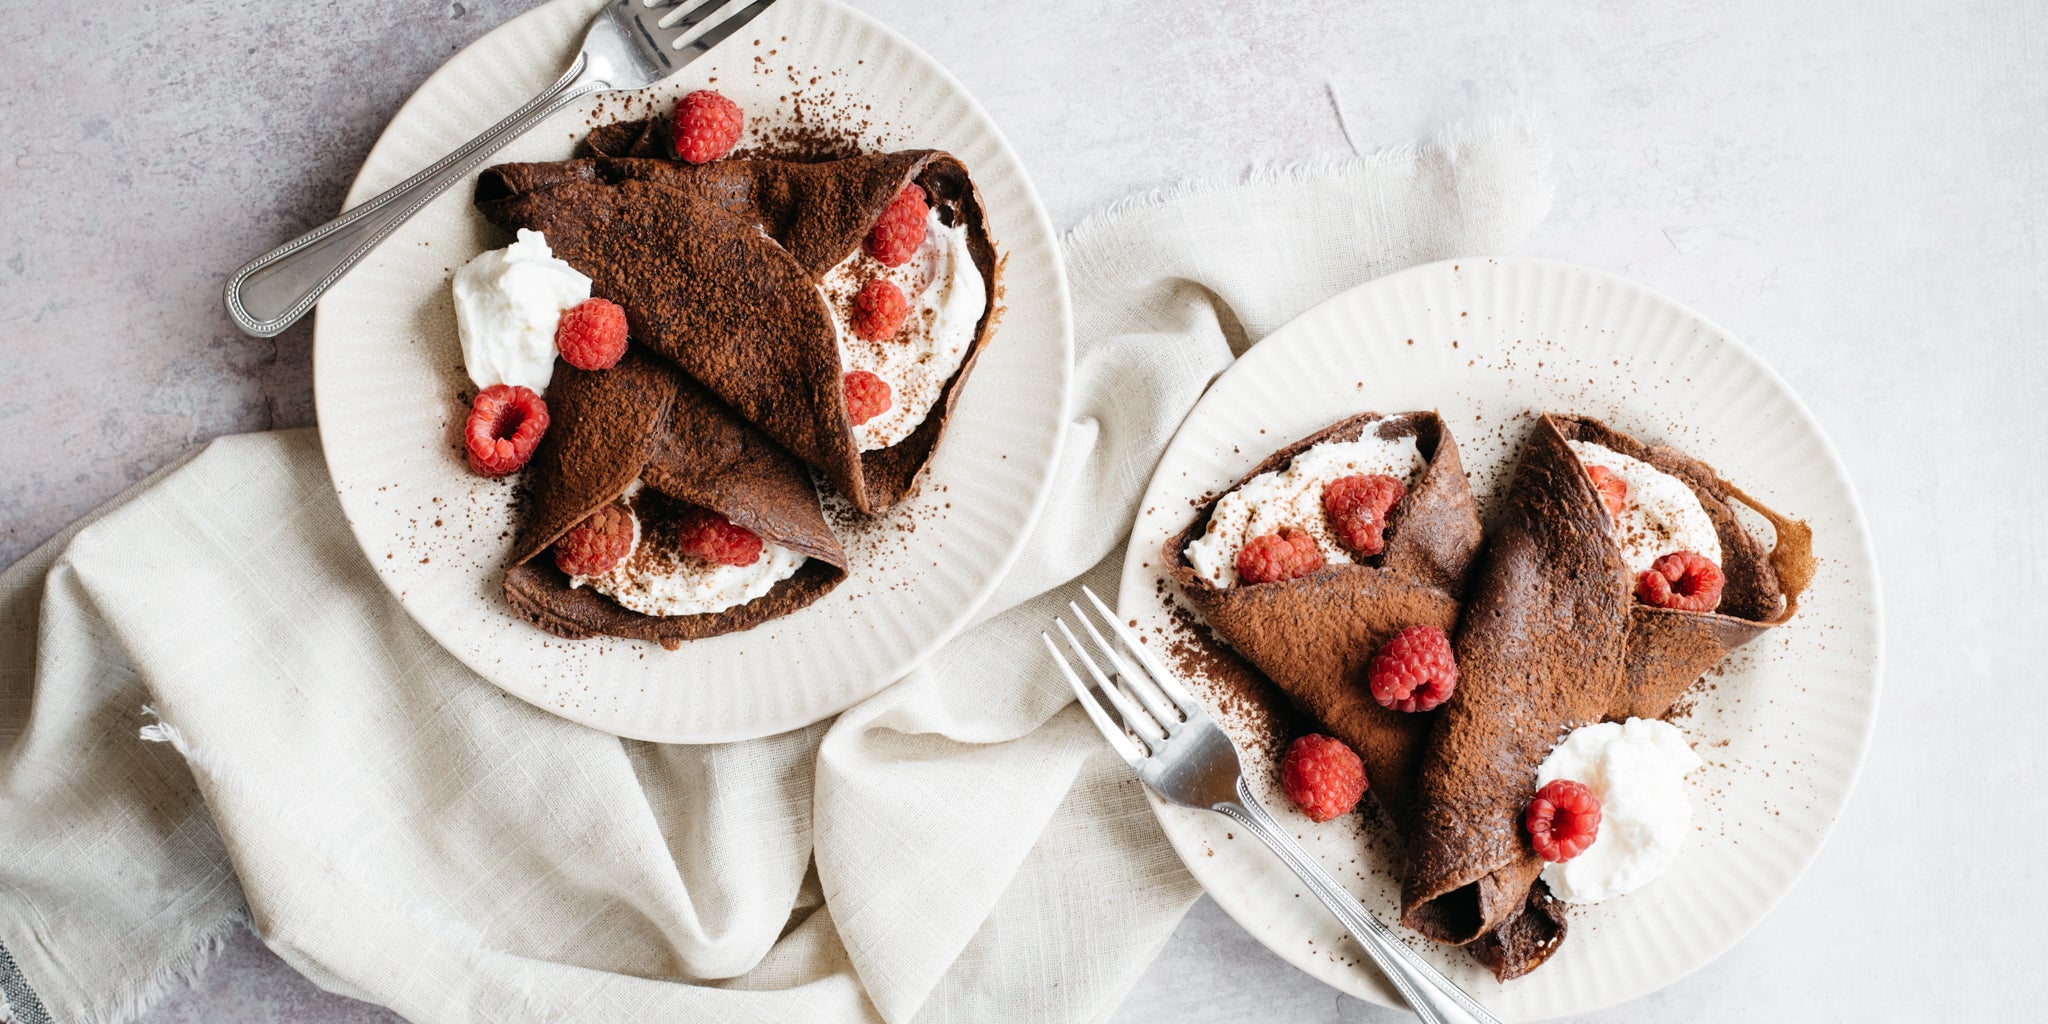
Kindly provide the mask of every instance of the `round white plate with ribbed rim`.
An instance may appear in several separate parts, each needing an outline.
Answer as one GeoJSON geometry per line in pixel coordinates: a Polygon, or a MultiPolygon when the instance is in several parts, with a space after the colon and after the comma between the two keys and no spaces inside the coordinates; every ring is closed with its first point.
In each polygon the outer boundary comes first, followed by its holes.
{"type": "MultiPolygon", "coordinates": [[[[1692,706],[1676,719],[1706,763],[1688,779],[1696,829],[1666,875],[1632,894],[1571,910],[1569,936],[1553,959],[1524,978],[1499,984],[1464,951],[1401,934],[1504,1020],[1529,1020],[1592,1011],[1668,986],[1729,948],[1778,902],[1817,853],[1847,799],[1868,745],[1878,698],[1882,638],[1875,559],[1851,485],[1827,438],[1786,383],[1729,334],[1676,302],[1608,274],[1553,262],[1481,259],[1430,264],[1359,286],[1305,313],[1257,345],[1211,386],[1169,445],[1141,504],[1122,573],[1120,613],[1178,664],[1238,741],[1263,799],[1319,860],[1386,921],[1396,918],[1398,846],[1386,827],[1357,813],[1317,826],[1292,808],[1276,785],[1277,745],[1244,701],[1224,701],[1190,652],[1193,626],[1171,612],[1173,587],[1161,570],[1160,546],[1191,519],[1196,507],[1282,445],[1355,412],[1437,409],[1451,427],[1485,514],[1537,411],[1585,412],[1651,443],[1667,442],[1703,459],[1759,500],[1812,524],[1821,568],[1794,621],[1737,652],[1681,703],[1692,706]]],[[[1219,816],[1155,802],[1154,808],[1179,854],[1218,904],[1277,954],[1338,989],[1383,1005],[1399,1005],[1394,991],[1280,862],[1219,816]]]]}
{"type": "MultiPolygon", "coordinates": [[[[1001,323],[987,342],[917,498],[871,520],[835,521],[852,561],[847,581],[808,608],[747,631],[685,644],[677,651],[615,638],[559,641],[511,616],[499,584],[515,522],[513,482],[478,479],[464,468],[459,439],[471,386],[462,369],[449,292],[450,275],[474,255],[510,241],[473,211],[467,188],[453,188],[416,215],[329,293],[319,307],[315,331],[315,394],[325,455],[350,526],[388,588],[436,640],[500,688],[552,712],[619,735],[669,742],[718,742],[774,734],[821,720],[882,689],[955,633],[1007,572],[1045,499],[1069,390],[1072,345],[1068,298],[1056,237],[1022,165],[989,117],[954,78],[906,39],[835,0],[784,0],[743,31],[668,81],[634,97],[597,97],[558,115],[499,153],[497,161],[562,159],[591,124],[668,110],[685,91],[714,86],[748,111],[750,140],[797,123],[836,119],[868,149],[942,148],[962,159],[976,180],[1003,263],[1001,323]]],[[[454,56],[408,100],[370,153],[347,199],[351,206],[426,166],[550,83],[571,60],[596,0],[556,0],[503,25],[454,56]]]]}

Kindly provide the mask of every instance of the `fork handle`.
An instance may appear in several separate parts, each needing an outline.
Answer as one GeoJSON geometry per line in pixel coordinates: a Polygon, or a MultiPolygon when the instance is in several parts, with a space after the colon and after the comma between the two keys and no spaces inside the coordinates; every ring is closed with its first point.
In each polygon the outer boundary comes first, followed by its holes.
{"type": "Polygon", "coordinates": [[[1236,785],[1237,802],[1218,804],[1214,808],[1246,828],[1292,869],[1311,892],[1347,929],[1422,1020],[1431,1024],[1498,1024],[1497,1020],[1457,986],[1398,939],[1302,849],[1252,794],[1242,777],[1236,785]]]}
{"type": "Polygon", "coordinates": [[[495,152],[577,98],[608,87],[601,78],[585,75],[591,60],[582,53],[568,71],[550,87],[464,145],[394,187],[354,207],[338,217],[254,259],[237,270],[227,282],[224,297],[228,313],[239,329],[250,335],[267,338],[281,332],[308,312],[326,291],[399,226],[495,152]]]}

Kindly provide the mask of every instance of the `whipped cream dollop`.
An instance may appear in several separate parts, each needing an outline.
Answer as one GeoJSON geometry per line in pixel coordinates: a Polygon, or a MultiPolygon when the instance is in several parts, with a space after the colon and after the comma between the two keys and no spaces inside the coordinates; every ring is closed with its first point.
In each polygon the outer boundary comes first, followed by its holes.
{"type": "Polygon", "coordinates": [[[1631,718],[1621,723],[1605,722],[1576,729],[1548,755],[1538,770],[1537,788],[1559,778],[1582,782],[1600,802],[1601,819],[1594,843],[1569,861],[1546,864],[1541,875],[1555,897],[1573,903],[1589,903],[1635,890],[1661,876],[1678,853],[1691,824],[1691,808],[1682,779],[1702,764],[1679,729],[1663,721],[1631,718]]]}
{"type": "Polygon", "coordinates": [[[1187,544],[1185,555],[1198,574],[1220,589],[1237,584],[1235,560],[1247,541],[1291,525],[1313,535],[1327,563],[1349,563],[1355,560],[1337,542],[1322,507],[1323,488],[1332,481],[1355,474],[1391,476],[1410,488],[1425,464],[1412,435],[1389,439],[1377,436],[1371,427],[1356,441],[1319,443],[1297,454],[1286,468],[1256,475],[1218,500],[1203,536],[1187,544]]]}
{"type": "MultiPolygon", "coordinates": [[[[651,530],[644,530],[641,509],[633,507],[633,548],[621,562],[602,574],[571,576],[571,588],[587,586],[635,612],[656,616],[676,616],[717,612],[748,603],[768,593],[778,583],[793,576],[807,558],[802,553],[765,541],[757,561],[745,566],[717,564],[680,552],[672,541],[673,530],[658,524],[651,530]]],[[[641,485],[637,480],[627,493],[629,500],[638,494],[641,485]]]]}
{"type": "Polygon", "coordinates": [[[542,232],[520,229],[513,245],[479,254],[455,273],[452,286],[458,331],[466,370],[479,389],[503,383],[543,392],[551,380],[556,355],[555,334],[561,313],[590,297],[591,280],[554,256],[542,232]]]}
{"type": "Polygon", "coordinates": [[[928,212],[925,239],[909,261],[891,268],[858,251],[827,272],[820,286],[834,322],[843,370],[865,370],[879,376],[891,389],[891,408],[852,428],[859,451],[878,450],[903,441],[922,424],[965,358],[989,301],[985,283],[969,252],[966,225],[946,226],[936,208],[928,212]],[[851,325],[854,298],[867,281],[877,278],[889,279],[901,289],[910,307],[902,329],[891,338],[871,342],[854,335],[851,325]]]}
{"type": "Polygon", "coordinates": [[[1567,443],[1583,465],[1605,467],[1627,484],[1627,503],[1621,515],[1615,518],[1613,532],[1632,579],[1649,569],[1658,558],[1677,551],[1691,551],[1719,565],[1723,557],[1718,533],[1693,489],[1683,481],[1644,462],[1592,442],[1572,440],[1567,443]]]}

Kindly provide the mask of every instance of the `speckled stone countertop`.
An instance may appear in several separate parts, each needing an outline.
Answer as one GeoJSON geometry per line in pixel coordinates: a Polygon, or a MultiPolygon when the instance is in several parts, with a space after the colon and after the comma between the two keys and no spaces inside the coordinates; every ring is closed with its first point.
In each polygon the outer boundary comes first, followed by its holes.
{"type": "MultiPolygon", "coordinates": [[[[2048,501],[2048,360],[2039,333],[2048,316],[2048,6],[2011,0],[1951,4],[1749,0],[1663,6],[1590,0],[1476,4],[1392,0],[1193,4],[1173,0],[1081,0],[1060,4],[858,0],[950,66],[1006,128],[1062,228],[1130,191],[1345,149],[1345,130],[1365,148],[1407,140],[1448,118],[1517,101],[1542,111],[1556,139],[1559,200],[1527,252],[1618,271],[1698,307],[1751,344],[1804,396],[1841,449],[1868,511],[1884,571],[1890,653],[1883,710],[1865,776],[1836,834],[1805,880],[1757,930],[1711,967],[1657,994],[1588,1019],[1606,1021],[2021,1019],[2032,1005],[2020,940],[2048,911],[2025,854],[2048,841],[2041,732],[2048,723],[2048,543],[2032,519],[2048,501]]],[[[0,204],[0,565],[199,440],[312,421],[307,324],[267,341],[237,335],[217,300],[227,270],[331,215],[376,134],[411,90],[453,51],[529,5],[523,0],[366,0],[320,7],[205,0],[143,8],[14,0],[1,24],[0,204]]],[[[1310,982],[1203,901],[1115,1019],[1126,1022],[1404,1020],[1310,982]]],[[[389,1013],[320,992],[246,936],[191,990],[168,998],[147,1021],[386,1021],[389,1013]]]]}

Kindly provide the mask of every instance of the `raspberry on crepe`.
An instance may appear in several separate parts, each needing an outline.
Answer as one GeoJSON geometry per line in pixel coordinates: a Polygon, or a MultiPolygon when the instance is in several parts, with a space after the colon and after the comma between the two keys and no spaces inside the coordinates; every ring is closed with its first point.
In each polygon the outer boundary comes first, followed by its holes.
{"type": "Polygon", "coordinates": [[[1282,761],[1280,774],[1283,790],[1295,806],[1314,822],[1330,821],[1354,809],[1369,785],[1363,765],[1357,754],[1339,740],[1318,733],[1298,737],[1291,743],[1282,761]]]}
{"type": "Polygon", "coordinates": [[[630,554],[637,541],[639,527],[632,511],[625,504],[613,503],[599,508],[555,542],[555,565],[570,577],[598,575],[611,570],[630,554]]]}
{"type": "Polygon", "coordinates": [[[558,322],[556,334],[556,347],[564,361],[578,368],[588,370],[605,369],[615,365],[624,354],[628,339],[628,329],[624,310],[616,304],[601,298],[590,298],[565,311],[558,322]]]}
{"type": "Polygon", "coordinates": [[[1331,482],[1323,489],[1322,504],[1339,544],[1354,554],[1364,556],[1379,555],[1383,550],[1387,518],[1392,509],[1407,493],[1404,481],[1385,474],[1353,474],[1331,482]]]}
{"type": "Polygon", "coordinates": [[[734,566],[748,566],[756,563],[762,555],[763,543],[758,534],[736,525],[724,516],[712,510],[699,507],[685,512],[676,525],[679,549],[684,553],[715,564],[734,566]]]}
{"type": "Polygon", "coordinates": [[[855,334],[863,340],[880,341],[893,337],[901,328],[908,313],[908,305],[901,288],[887,279],[877,278],[867,282],[854,299],[852,326],[855,334]]]}
{"type": "Polygon", "coordinates": [[[693,164],[701,164],[724,158],[736,146],[744,131],[745,117],[743,110],[732,100],[713,90],[699,90],[688,94],[678,101],[673,114],[673,130],[676,157],[693,164]]]}
{"type": "Polygon", "coordinates": [[[848,417],[854,425],[858,426],[866,423],[889,409],[891,405],[891,390],[888,383],[875,374],[864,370],[856,370],[845,375],[843,383],[848,417]]]}
{"type": "Polygon", "coordinates": [[[1711,612],[1718,606],[1725,582],[1720,568],[1713,562],[1691,551],[1680,551],[1662,557],[1639,576],[1635,593],[1638,601],[1648,606],[1698,612],[1711,612]]]}
{"type": "Polygon", "coordinates": [[[890,202],[869,232],[863,243],[864,251],[872,258],[886,266],[898,266],[907,261],[924,242],[928,209],[925,192],[915,184],[910,184],[890,202]]]}
{"type": "Polygon", "coordinates": [[[1273,533],[1251,538],[1239,551],[1234,562],[1240,584],[1249,585],[1274,582],[1307,576],[1323,566],[1324,561],[1313,536],[1302,530],[1288,525],[1273,533]]]}
{"type": "Polygon", "coordinates": [[[1416,625],[1403,630],[1379,649],[1367,667],[1368,686],[1375,699],[1384,707],[1406,713],[1429,711],[1440,705],[1453,694],[1457,679],[1457,667],[1449,639],[1441,629],[1427,625],[1416,625]]]}

